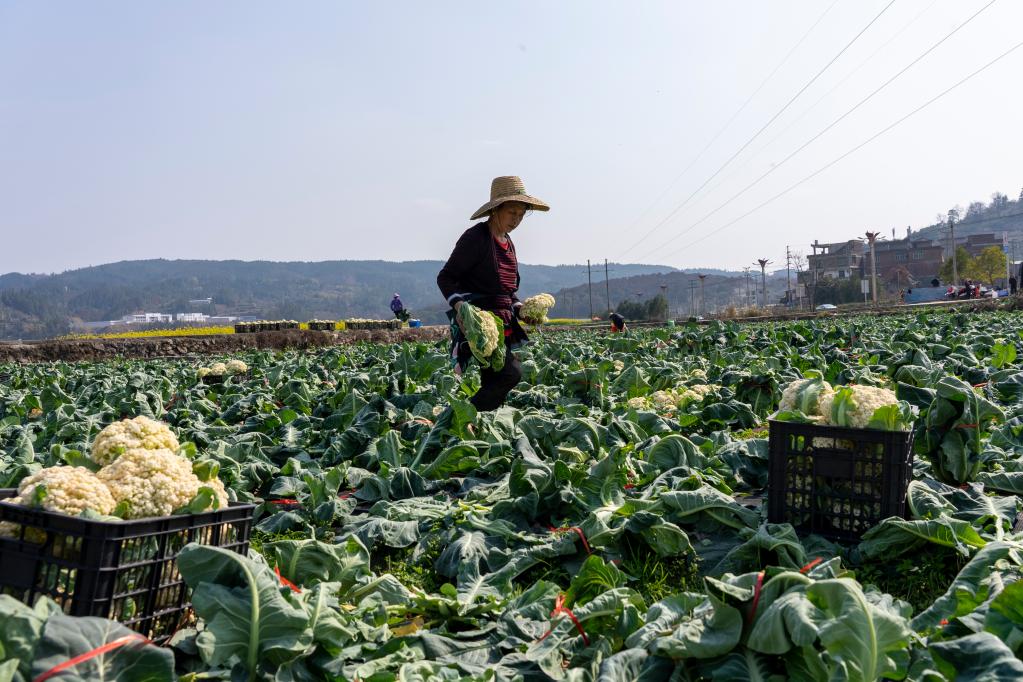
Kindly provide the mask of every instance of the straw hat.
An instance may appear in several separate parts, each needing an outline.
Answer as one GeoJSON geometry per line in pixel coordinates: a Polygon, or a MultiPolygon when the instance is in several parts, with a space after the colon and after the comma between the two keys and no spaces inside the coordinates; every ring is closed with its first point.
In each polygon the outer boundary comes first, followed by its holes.
{"type": "Polygon", "coordinates": [[[489,213],[501,204],[510,201],[517,201],[527,204],[533,209],[541,211],[548,211],[549,207],[546,203],[527,194],[522,180],[516,176],[502,176],[493,179],[491,187],[491,200],[483,205],[471,216],[471,221],[489,213]]]}

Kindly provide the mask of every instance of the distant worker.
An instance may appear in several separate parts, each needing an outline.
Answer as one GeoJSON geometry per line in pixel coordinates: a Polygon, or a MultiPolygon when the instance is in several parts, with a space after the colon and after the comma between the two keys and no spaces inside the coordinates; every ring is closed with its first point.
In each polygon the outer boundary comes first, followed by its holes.
{"type": "Polygon", "coordinates": [[[1009,278],[1010,295],[1015,295],[1017,291],[1017,284],[1018,284],[1017,280],[1014,276],[1009,278]]]}
{"type": "Polygon", "coordinates": [[[931,280],[931,286],[936,288],[940,286],[940,282],[938,278],[935,278],[931,280]]]}
{"type": "Polygon", "coordinates": [[[484,219],[468,229],[461,235],[437,277],[438,286],[451,308],[446,314],[451,322],[452,358],[461,372],[466,368],[472,356],[457,314],[461,307],[467,303],[500,316],[504,326],[505,361],[502,369],[496,371],[488,367],[480,370],[480,388],[469,400],[478,411],[491,411],[501,406],[507,395],[521,380],[521,365],[512,350],[529,341],[517,317],[522,304],[517,297],[520,280],[516,248],[510,236],[530,210],[549,211],[549,205],[527,194],[522,179],[514,176],[503,176],[492,179],[490,199],[472,214],[470,220],[484,219]]]}
{"type": "Polygon", "coordinates": [[[625,318],[616,312],[612,312],[609,317],[611,324],[611,332],[614,333],[622,332],[626,331],[625,318]]]}
{"type": "Polygon", "coordinates": [[[398,293],[395,293],[390,304],[390,310],[394,313],[396,318],[402,321],[406,321],[409,319],[410,315],[408,311],[403,304],[398,293]]]}

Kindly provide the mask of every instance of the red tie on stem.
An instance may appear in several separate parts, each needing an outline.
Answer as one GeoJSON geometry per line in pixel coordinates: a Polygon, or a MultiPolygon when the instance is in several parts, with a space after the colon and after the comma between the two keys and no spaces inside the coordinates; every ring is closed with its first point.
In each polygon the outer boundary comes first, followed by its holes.
{"type": "Polygon", "coordinates": [[[800,569],[800,573],[806,574],[815,567],[823,561],[823,558],[817,557],[807,564],[800,569]]]}
{"type": "Polygon", "coordinates": [[[274,571],[276,575],[282,584],[290,588],[293,592],[297,593],[301,592],[301,588],[300,588],[281,574],[279,567],[275,566],[274,571]]]}
{"type": "MultiPolygon", "coordinates": [[[[556,599],[555,603],[555,607],[550,614],[550,617],[553,618],[560,614],[564,614],[568,616],[574,624],[577,630],[582,637],[585,645],[589,646],[590,643],[581,623],[571,610],[564,606],[565,594],[559,594],[556,599]]],[[[553,631],[554,623],[551,627],[538,641],[542,641],[548,637],[553,631]]]]}
{"type": "Polygon", "coordinates": [[[764,575],[764,571],[760,571],[758,574],[754,592],[752,606],[748,620],[748,624],[751,625],[754,619],[760,597],[763,584],[764,575]]]}
{"type": "Polygon", "coordinates": [[[551,532],[563,532],[574,531],[580,538],[587,554],[591,554],[592,553],[591,549],[583,532],[578,526],[562,527],[556,528],[552,526],[548,526],[548,530],[551,532]]]}
{"type": "Polygon", "coordinates": [[[148,644],[152,641],[139,634],[135,633],[134,634],[126,635],[70,659],[54,667],[34,678],[33,682],[43,682],[48,679],[85,661],[131,643],[140,642],[144,644],[148,644]]]}

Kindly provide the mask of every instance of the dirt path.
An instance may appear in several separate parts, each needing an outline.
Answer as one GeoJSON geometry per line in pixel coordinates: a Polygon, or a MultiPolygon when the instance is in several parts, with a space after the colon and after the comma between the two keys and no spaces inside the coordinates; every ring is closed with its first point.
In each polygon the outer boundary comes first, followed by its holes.
{"type": "Polygon", "coordinates": [[[412,329],[373,331],[360,330],[329,332],[298,330],[202,336],[157,337],[153,338],[50,340],[15,343],[0,342],[0,362],[95,361],[118,357],[135,358],[151,358],[224,353],[255,349],[303,349],[362,342],[395,343],[406,341],[434,342],[447,337],[449,328],[443,326],[431,326],[412,329]]]}

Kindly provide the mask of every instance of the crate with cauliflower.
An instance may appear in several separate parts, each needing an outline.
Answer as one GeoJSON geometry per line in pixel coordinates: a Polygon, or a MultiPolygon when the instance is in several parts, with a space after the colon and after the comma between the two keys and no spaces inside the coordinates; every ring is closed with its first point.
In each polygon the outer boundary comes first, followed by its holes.
{"type": "Polygon", "coordinates": [[[911,477],[913,454],[912,408],[887,388],[862,385],[833,386],[819,377],[796,380],[784,387],[778,411],[770,418],[768,504],[769,522],[790,523],[800,531],[815,533],[837,540],[854,540],[886,517],[904,515],[906,489],[911,477]]]}
{"type": "Polygon", "coordinates": [[[216,362],[208,366],[199,367],[196,372],[196,376],[205,384],[219,384],[229,379],[243,380],[249,376],[249,368],[244,361],[237,359],[230,359],[225,362],[216,362]]]}
{"type": "Polygon", "coordinates": [[[42,594],[55,600],[71,615],[89,615],[117,619],[155,641],[170,636],[189,609],[188,595],[174,563],[179,549],[192,541],[246,553],[254,505],[231,503],[214,461],[189,459],[166,424],[141,416],[107,425],[95,438],[84,466],[56,466],[39,469],[20,481],[17,489],[0,489],[0,590],[31,604],[42,594]]]}

